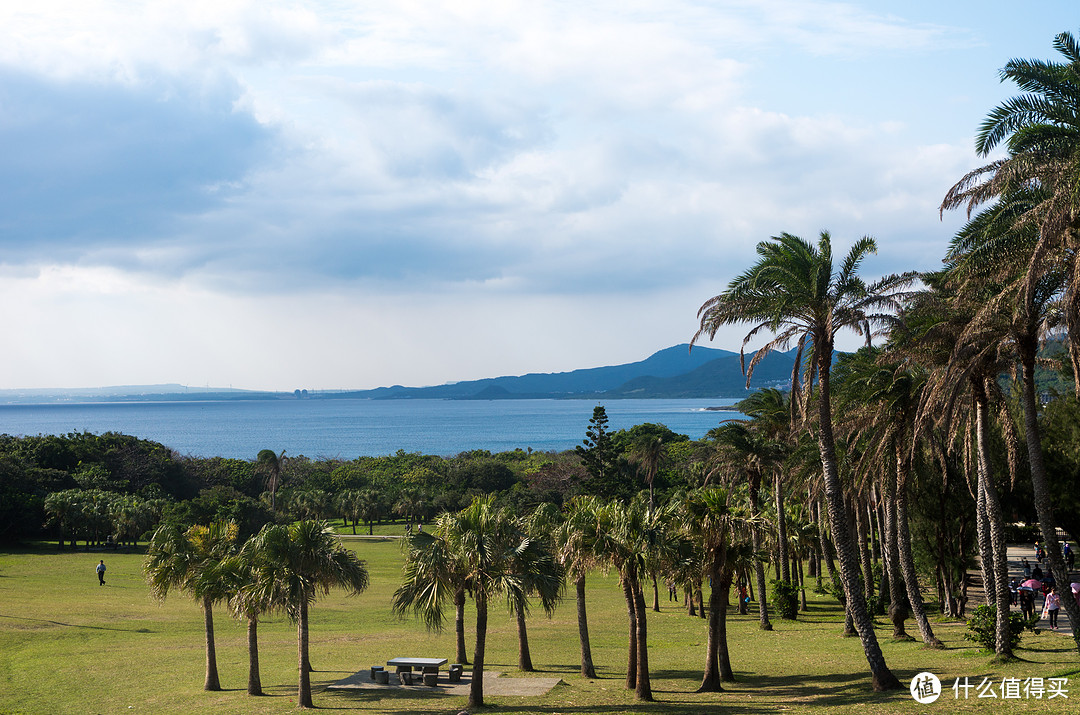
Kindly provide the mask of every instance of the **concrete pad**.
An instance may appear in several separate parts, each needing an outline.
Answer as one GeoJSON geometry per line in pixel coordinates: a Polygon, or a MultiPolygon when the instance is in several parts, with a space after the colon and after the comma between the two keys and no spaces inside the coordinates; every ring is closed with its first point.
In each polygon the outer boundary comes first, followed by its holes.
{"type": "MultiPolygon", "coordinates": [[[[438,694],[468,696],[472,672],[464,672],[459,683],[449,683],[444,672],[440,672],[438,684],[434,687],[422,685],[403,686],[393,677],[387,685],[375,683],[371,680],[369,668],[329,685],[327,689],[350,690],[360,689],[367,691],[392,690],[396,692],[407,690],[412,694],[438,694]]],[[[484,696],[539,696],[547,693],[556,685],[562,682],[561,678],[516,678],[502,677],[502,673],[497,671],[484,671],[484,696]]]]}

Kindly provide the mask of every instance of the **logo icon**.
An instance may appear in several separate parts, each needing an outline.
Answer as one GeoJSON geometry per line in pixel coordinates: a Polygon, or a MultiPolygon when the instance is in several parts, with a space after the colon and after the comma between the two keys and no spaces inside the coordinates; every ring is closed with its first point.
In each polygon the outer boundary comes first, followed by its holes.
{"type": "Polygon", "coordinates": [[[934,674],[927,672],[921,672],[912,679],[910,686],[910,692],[915,701],[921,704],[929,704],[935,702],[940,696],[942,691],[940,680],[934,674]]]}

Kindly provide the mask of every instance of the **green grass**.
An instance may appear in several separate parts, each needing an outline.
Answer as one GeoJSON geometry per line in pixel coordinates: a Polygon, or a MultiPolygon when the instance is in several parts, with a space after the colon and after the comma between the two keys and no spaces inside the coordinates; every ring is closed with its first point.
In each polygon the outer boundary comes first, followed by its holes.
{"type": "MultiPolygon", "coordinates": [[[[532,656],[541,676],[560,676],[565,683],[538,698],[489,698],[489,713],[576,713],[827,712],[860,714],[942,712],[1073,713],[1080,691],[1076,654],[1071,640],[1056,633],[1024,634],[1019,662],[998,666],[963,638],[963,624],[942,622],[933,624],[947,650],[931,652],[914,643],[892,643],[884,623],[877,633],[890,666],[905,685],[923,669],[937,674],[948,688],[956,676],[968,676],[975,685],[984,677],[1069,677],[1076,687],[1069,700],[955,701],[951,689],[934,705],[919,706],[906,691],[874,694],[858,639],[841,637],[842,613],[826,597],[814,598],[798,622],[777,621],[775,632],[760,632],[752,615],[730,617],[729,646],[738,681],[721,694],[694,694],[701,676],[706,624],[662,598],[662,613],[649,612],[650,660],[656,703],[639,704],[623,686],[626,658],[626,615],[615,577],[598,573],[589,578],[589,616],[599,680],[587,681],[578,676],[579,653],[573,594],[550,620],[538,612],[529,619],[532,656]]],[[[160,605],[150,598],[141,573],[141,554],[58,553],[48,548],[0,553],[0,715],[87,713],[282,713],[295,711],[296,645],[294,625],[281,616],[270,617],[260,626],[262,677],[268,697],[252,698],[245,694],[247,661],[245,628],[220,608],[215,614],[222,693],[203,692],[204,658],[202,615],[195,603],[178,594],[160,605]],[[102,556],[109,567],[106,586],[99,588],[93,567],[102,556]]],[[[323,691],[327,684],[400,654],[454,658],[453,630],[431,635],[416,620],[399,620],[390,613],[389,600],[399,580],[401,557],[397,540],[348,541],[369,564],[372,588],[356,598],[336,592],[316,603],[311,612],[311,650],[315,704],[320,710],[344,713],[456,713],[464,707],[464,697],[323,691]]],[[[502,608],[493,611],[488,639],[488,667],[515,676],[517,657],[516,627],[502,608]]]]}

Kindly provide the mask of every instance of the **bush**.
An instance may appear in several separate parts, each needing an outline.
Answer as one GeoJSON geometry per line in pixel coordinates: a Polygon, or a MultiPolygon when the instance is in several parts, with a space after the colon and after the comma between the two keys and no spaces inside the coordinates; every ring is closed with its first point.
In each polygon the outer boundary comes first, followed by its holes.
{"type": "Polygon", "coordinates": [[[771,605],[780,618],[787,620],[796,620],[798,612],[798,588],[794,583],[776,579],[770,581],[772,592],[771,605]]]}
{"type": "MultiPolygon", "coordinates": [[[[977,606],[972,615],[967,621],[968,631],[963,638],[977,643],[987,650],[994,651],[996,646],[995,622],[996,618],[996,607],[984,605],[977,606]]],[[[1023,629],[1030,626],[1019,612],[1009,612],[1009,643],[1010,649],[1015,649],[1019,645],[1023,629]]]]}

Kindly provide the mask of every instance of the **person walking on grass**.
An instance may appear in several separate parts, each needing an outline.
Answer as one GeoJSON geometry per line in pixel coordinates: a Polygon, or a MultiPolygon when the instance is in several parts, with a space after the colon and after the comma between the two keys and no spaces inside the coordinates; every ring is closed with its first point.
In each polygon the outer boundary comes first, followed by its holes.
{"type": "Polygon", "coordinates": [[[106,570],[106,567],[103,560],[100,560],[96,568],[96,572],[99,580],[99,585],[105,585],[104,575],[106,570]]]}

